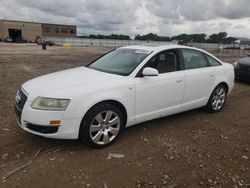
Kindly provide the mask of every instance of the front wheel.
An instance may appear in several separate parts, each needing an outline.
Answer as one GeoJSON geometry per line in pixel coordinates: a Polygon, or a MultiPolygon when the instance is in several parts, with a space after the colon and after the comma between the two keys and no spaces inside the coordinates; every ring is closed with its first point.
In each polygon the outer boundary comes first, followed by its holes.
{"type": "Polygon", "coordinates": [[[107,103],[103,103],[95,106],[87,113],[83,120],[81,124],[79,135],[79,138],[84,141],[91,146],[97,148],[102,148],[107,146],[115,142],[115,141],[118,137],[124,126],[124,122],[122,114],[120,110],[115,106],[111,104],[107,103]]]}
{"type": "Polygon", "coordinates": [[[223,107],[226,101],[227,94],[227,90],[225,86],[223,85],[218,85],[214,90],[211,95],[206,107],[209,112],[215,113],[220,111],[223,107]]]}

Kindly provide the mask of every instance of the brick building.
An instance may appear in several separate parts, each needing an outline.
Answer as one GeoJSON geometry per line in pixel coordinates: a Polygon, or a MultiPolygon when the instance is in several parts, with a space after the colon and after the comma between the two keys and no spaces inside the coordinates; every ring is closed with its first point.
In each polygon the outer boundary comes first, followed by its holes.
{"type": "Polygon", "coordinates": [[[77,27],[73,25],[52,24],[46,23],[27,22],[23,21],[5,20],[0,20],[0,39],[4,40],[7,36],[8,37],[12,38],[14,42],[20,38],[30,41],[34,42],[37,36],[44,37],[66,37],[73,38],[77,37],[77,27]]]}

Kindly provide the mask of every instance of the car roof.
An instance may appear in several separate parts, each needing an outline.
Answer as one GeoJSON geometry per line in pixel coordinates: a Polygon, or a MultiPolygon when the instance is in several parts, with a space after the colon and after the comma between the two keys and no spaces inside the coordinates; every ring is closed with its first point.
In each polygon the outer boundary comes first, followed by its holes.
{"type": "Polygon", "coordinates": [[[168,45],[156,45],[146,44],[144,45],[133,45],[129,46],[121,47],[122,50],[122,48],[129,49],[144,50],[148,51],[153,52],[153,54],[160,52],[164,50],[177,49],[191,49],[202,52],[206,54],[207,54],[215,59],[221,63],[223,63],[222,61],[217,58],[217,57],[210,53],[204,50],[197,48],[188,46],[172,44],[168,45]]]}
{"type": "Polygon", "coordinates": [[[188,49],[192,49],[196,50],[203,51],[203,50],[187,46],[179,45],[169,44],[171,45],[155,45],[148,44],[144,45],[134,45],[122,47],[120,48],[132,49],[145,50],[149,51],[158,52],[164,50],[175,49],[179,49],[183,48],[188,49]]]}

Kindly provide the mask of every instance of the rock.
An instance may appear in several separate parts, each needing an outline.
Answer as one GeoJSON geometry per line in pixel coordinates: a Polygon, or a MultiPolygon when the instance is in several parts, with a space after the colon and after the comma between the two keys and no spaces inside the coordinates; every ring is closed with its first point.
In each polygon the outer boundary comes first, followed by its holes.
{"type": "Polygon", "coordinates": [[[140,182],[139,180],[135,183],[137,184],[137,188],[141,188],[142,186],[141,180],[140,182]]]}
{"type": "Polygon", "coordinates": [[[239,125],[235,123],[233,123],[233,126],[239,127],[239,125]]]}
{"type": "Polygon", "coordinates": [[[162,181],[163,185],[166,185],[167,183],[167,181],[163,179],[162,181]]]}
{"type": "Polygon", "coordinates": [[[109,160],[113,158],[118,159],[124,158],[126,156],[123,154],[109,153],[107,157],[105,158],[109,160]]]}
{"type": "Polygon", "coordinates": [[[177,187],[177,184],[174,183],[174,184],[168,186],[167,188],[173,188],[177,187]]]}
{"type": "Polygon", "coordinates": [[[61,150],[61,148],[56,148],[58,149],[53,150],[53,153],[57,152],[61,150]]]}
{"type": "Polygon", "coordinates": [[[144,138],[145,143],[146,142],[148,142],[150,141],[146,138],[144,138]]]}
{"type": "Polygon", "coordinates": [[[108,187],[106,183],[103,183],[103,187],[105,188],[109,188],[108,187]]]}
{"type": "Polygon", "coordinates": [[[249,158],[247,156],[243,155],[242,158],[247,160],[249,158]]]}
{"type": "Polygon", "coordinates": [[[243,185],[244,185],[240,180],[238,183],[241,188],[243,185]]]}
{"type": "Polygon", "coordinates": [[[9,132],[10,130],[11,129],[4,128],[1,130],[9,132]]]}
{"type": "Polygon", "coordinates": [[[55,157],[51,157],[49,158],[51,162],[52,161],[53,161],[57,158],[55,157]]]}
{"type": "Polygon", "coordinates": [[[163,175],[163,178],[167,180],[171,180],[170,176],[166,175],[163,175]]]}
{"type": "Polygon", "coordinates": [[[214,182],[210,179],[208,179],[208,183],[210,183],[210,184],[214,182]]]}
{"type": "Polygon", "coordinates": [[[10,155],[7,153],[2,155],[2,159],[5,159],[10,155]]]}
{"type": "Polygon", "coordinates": [[[228,139],[228,137],[221,134],[220,133],[220,138],[223,139],[228,139]]]}

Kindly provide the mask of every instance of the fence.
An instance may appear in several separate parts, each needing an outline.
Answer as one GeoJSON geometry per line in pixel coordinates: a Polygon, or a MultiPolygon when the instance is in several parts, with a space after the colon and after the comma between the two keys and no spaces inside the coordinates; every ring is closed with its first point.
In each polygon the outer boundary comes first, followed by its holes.
{"type": "MultiPolygon", "coordinates": [[[[74,47],[95,46],[111,47],[114,48],[131,45],[139,45],[143,44],[158,45],[163,45],[176,44],[179,42],[175,41],[168,42],[164,41],[148,41],[128,40],[120,40],[100,39],[79,38],[69,38],[49,37],[45,37],[44,40],[48,40],[53,41],[56,45],[61,46],[63,46],[63,44],[68,44],[74,47]]],[[[241,54],[245,54],[250,53],[250,47],[246,48],[246,46],[241,46],[240,45],[238,49],[227,49],[228,45],[222,45],[214,43],[195,43],[191,42],[193,43],[189,43],[189,45],[198,48],[208,50],[214,53],[230,54],[235,53],[240,55],[241,54]]]]}
{"type": "Polygon", "coordinates": [[[56,45],[61,46],[64,44],[68,44],[75,47],[94,46],[98,46],[111,47],[115,48],[124,46],[133,45],[149,44],[156,45],[160,45],[177,44],[177,42],[171,42],[151,41],[147,41],[129,40],[118,40],[102,39],[98,39],[80,38],[66,38],[50,37],[46,37],[43,39],[53,41],[56,45]]]}

